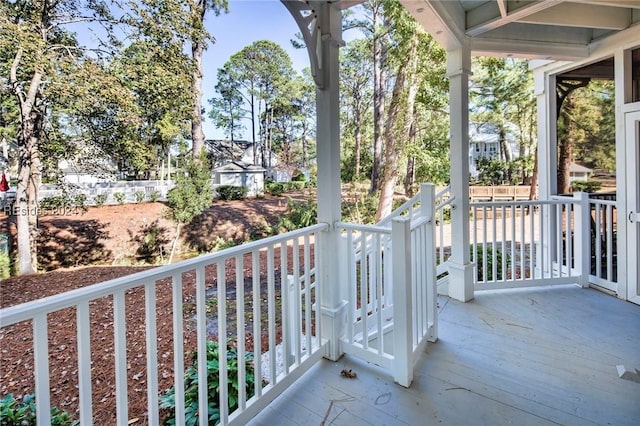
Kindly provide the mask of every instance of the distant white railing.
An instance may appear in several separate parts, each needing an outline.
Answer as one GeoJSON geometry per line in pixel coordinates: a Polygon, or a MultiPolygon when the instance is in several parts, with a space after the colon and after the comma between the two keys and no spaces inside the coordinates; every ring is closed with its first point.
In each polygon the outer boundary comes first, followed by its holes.
{"type": "Polygon", "coordinates": [[[552,200],[544,201],[492,202],[471,203],[471,259],[474,264],[475,287],[477,290],[527,286],[572,283],[586,284],[589,261],[589,237],[588,200],[585,195],[580,197],[558,197],[552,200]]]}
{"type": "Polygon", "coordinates": [[[413,377],[413,366],[416,355],[427,341],[437,341],[435,224],[434,203],[435,198],[434,185],[424,185],[419,195],[396,211],[392,219],[381,221],[382,225],[360,225],[345,223],[337,224],[343,235],[342,275],[347,285],[344,297],[347,301],[347,321],[343,345],[344,351],[393,371],[394,379],[404,386],[409,386],[413,377]]]}
{"type": "MultiPolygon", "coordinates": [[[[321,341],[320,309],[318,309],[319,285],[316,275],[316,243],[320,232],[326,229],[328,225],[320,224],[307,228],[243,245],[168,266],[158,268],[0,310],[0,331],[7,335],[22,322],[30,322],[33,337],[36,403],[38,424],[50,424],[50,403],[51,399],[49,358],[53,351],[49,334],[49,322],[60,310],[73,309],[76,317],[77,366],[70,366],[70,371],[77,369],[78,390],[71,386],[63,392],[77,393],[80,424],[93,424],[92,363],[105,361],[96,357],[96,351],[105,351],[104,347],[93,347],[91,318],[95,313],[95,302],[107,297],[110,301],[114,343],[116,413],[113,422],[125,426],[130,419],[128,405],[131,387],[146,386],[147,424],[160,424],[159,395],[165,389],[159,389],[158,326],[172,323],[174,364],[172,370],[178,425],[185,417],[184,385],[185,353],[197,349],[197,366],[207,366],[207,340],[213,340],[220,336],[219,354],[220,382],[220,424],[244,423],[264,407],[321,357],[325,342],[321,341]],[[228,413],[227,337],[234,339],[239,360],[244,360],[248,351],[253,351],[255,374],[254,396],[249,397],[243,385],[238,388],[238,409],[228,413]],[[195,325],[197,340],[195,347],[185,347],[185,328],[192,319],[184,317],[183,310],[186,306],[183,291],[192,287],[184,281],[188,275],[195,276],[195,284],[189,298],[195,299],[195,325]],[[146,355],[146,382],[132,381],[128,371],[128,352],[146,355]],[[146,336],[146,349],[128,347],[128,337],[132,328],[142,327],[146,336]],[[161,295],[170,301],[173,318],[160,318],[155,314],[159,308],[158,299],[161,295]],[[144,324],[132,324],[125,313],[132,309],[144,309],[146,319],[144,324]],[[131,294],[144,292],[144,306],[132,305],[131,294]],[[217,320],[217,334],[207,333],[208,320],[217,320]],[[208,317],[207,310],[213,298],[217,298],[217,312],[208,317]],[[248,333],[253,334],[253,347],[246,345],[248,333]],[[269,342],[265,351],[260,347],[263,341],[269,342]]],[[[208,424],[207,369],[198,367],[199,397],[199,424],[208,424]]],[[[237,382],[244,383],[248,373],[244,361],[237,364],[237,382]]]]}
{"type": "Polygon", "coordinates": [[[451,255],[451,245],[450,230],[447,234],[447,229],[450,229],[450,224],[452,204],[455,198],[451,194],[451,189],[449,185],[435,194],[435,244],[437,251],[436,255],[437,269],[437,276],[440,277],[448,273],[447,262],[451,255]]]}
{"type": "Polygon", "coordinates": [[[595,284],[609,289],[615,291],[617,280],[617,216],[616,199],[607,200],[590,198],[590,211],[592,223],[591,226],[591,255],[590,274],[589,281],[595,284]]]}

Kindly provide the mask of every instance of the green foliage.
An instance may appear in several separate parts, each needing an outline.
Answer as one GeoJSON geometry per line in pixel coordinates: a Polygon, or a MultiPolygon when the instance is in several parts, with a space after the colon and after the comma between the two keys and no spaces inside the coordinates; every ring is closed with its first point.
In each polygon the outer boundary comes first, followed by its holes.
{"type": "Polygon", "coordinates": [[[579,192],[594,193],[600,190],[602,186],[602,181],[572,181],[571,185],[573,192],[579,192]]]}
{"type": "Polygon", "coordinates": [[[361,191],[353,190],[345,200],[343,200],[342,207],[342,216],[345,221],[366,224],[374,224],[376,216],[379,199],[378,194],[370,194],[369,191],[361,191]]]}
{"type": "Polygon", "coordinates": [[[11,259],[8,253],[3,251],[0,251],[0,279],[6,279],[10,277],[11,275],[11,259]]]}
{"type": "Polygon", "coordinates": [[[100,193],[102,194],[97,194],[94,198],[94,202],[97,207],[99,207],[103,206],[106,201],[108,197],[108,194],[106,193],[100,193]]]}
{"type": "Polygon", "coordinates": [[[495,258],[496,260],[496,277],[493,276],[493,261],[494,257],[493,248],[490,244],[486,246],[486,257],[487,255],[486,265],[487,269],[485,277],[484,264],[484,259],[483,246],[479,244],[476,247],[475,258],[473,255],[473,245],[470,246],[470,251],[473,259],[477,267],[477,281],[487,281],[500,280],[504,279],[502,270],[503,256],[505,256],[507,268],[509,268],[511,261],[509,254],[503,254],[502,249],[496,248],[495,258]]]}
{"type": "Polygon", "coordinates": [[[88,211],[87,210],[86,203],[87,199],[87,195],[83,194],[78,194],[73,197],[73,202],[74,206],[79,208],[84,212],[88,211]]]}
{"type": "MultiPolygon", "coordinates": [[[[23,397],[22,402],[18,402],[11,393],[0,399],[0,426],[29,426],[37,424],[35,398],[34,394],[28,394],[23,397]]],[[[80,423],[72,419],[69,413],[60,410],[56,407],[51,407],[51,426],[74,426],[80,423]]]]}
{"type": "Polygon", "coordinates": [[[239,244],[233,239],[225,239],[219,236],[217,236],[214,241],[211,242],[208,246],[208,252],[215,252],[223,250],[229,248],[234,247],[239,244]]]}
{"type": "Polygon", "coordinates": [[[279,182],[268,182],[266,183],[265,184],[265,188],[266,192],[273,196],[279,197],[280,196],[285,192],[285,186],[283,183],[279,182]]]}
{"type": "Polygon", "coordinates": [[[114,199],[121,205],[125,203],[126,199],[126,194],[121,192],[114,192],[113,195],[114,199]]]}
{"type": "Polygon", "coordinates": [[[313,225],[317,223],[317,205],[313,199],[310,199],[306,202],[296,202],[290,198],[287,200],[287,210],[276,226],[277,230],[282,233],[291,231],[313,225]]]}
{"type": "Polygon", "coordinates": [[[203,212],[206,208],[210,206],[213,198],[213,189],[211,185],[211,177],[210,168],[204,153],[200,155],[198,161],[188,158],[185,162],[183,173],[177,173],[176,178],[176,185],[167,195],[168,206],[170,207],[169,215],[171,219],[179,223],[188,223],[195,217],[203,212]]]}
{"type": "Polygon", "coordinates": [[[136,203],[141,203],[145,200],[146,196],[146,193],[143,191],[137,191],[133,193],[136,201],[136,203]]]}
{"type": "MultiPolygon", "coordinates": [[[[247,352],[243,360],[239,360],[236,346],[230,340],[227,344],[227,375],[228,409],[230,413],[238,408],[239,389],[243,385],[248,399],[252,397],[255,391],[254,384],[256,379],[254,373],[254,358],[253,353],[247,352]],[[238,383],[238,374],[239,362],[244,362],[245,368],[245,383],[238,383]]],[[[220,419],[219,397],[221,388],[219,366],[219,359],[220,355],[217,341],[207,341],[207,376],[208,398],[208,416],[209,424],[218,424],[220,419]]],[[[198,415],[198,376],[197,353],[192,355],[192,363],[185,373],[185,425],[192,426],[199,424],[198,415]]],[[[160,408],[168,410],[168,415],[164,420],[164,425],[175,425],[175,390],[173,386],[168,392],[160,397],[160,408]]]]}
{"type": "Polygon", "coordinates": [[[247,187],[242,187],[230,185],[221,185],[216,190],[219,199],[224,200],[241,200],[246,198],[248,191],[247,187]]]}
{"type": "Polygon", "coordinates": [[[148,194],[148,197],[151,202],[156,202],[160,199],[161,193],[158,191],[154,190],[148,194]]]}
{"type": "Polygon", "coordinates": [[[46,211],[60,211],[70,204],[70,201],[68,197],[64,195],[57,196],[53,196],[44,198],[40,201],[39,206],[40,209],[46,211]]]}
{"type": "Polygon", "coordinates": [[[158,219],[153,222],[145,225],[134,236],[131,230],[128,230],[130,241],[138,245],[136,252],[136,259],[147,263],[155,263],[162,262],[167,251],[166,247],[170,240],[167,228],[160,226],[158,219]]]}

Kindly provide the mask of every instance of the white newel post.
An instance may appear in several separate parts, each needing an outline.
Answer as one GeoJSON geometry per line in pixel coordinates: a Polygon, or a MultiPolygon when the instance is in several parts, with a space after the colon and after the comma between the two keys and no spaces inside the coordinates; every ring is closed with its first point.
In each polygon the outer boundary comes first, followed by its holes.
{"type": "Polygon", "coordinates": [[[393,286],[393,339],[394,345],[393,354],[394,358],[393,369],[394,381],[405,387],[409,387],[413,379],[413,345],[412,338],[413,334],[412,309],[412,285],[411,264],[412,260],[411,251],[411,220],[406,217],[393,219],[391,232],[392,244],[392,260],[393,270],[392,274],[393,286]]]}
{"type": "Polygon", "coordinates": [[[591,244],[591,219],[589,199],[589,194],[584,192],[574,193],[574,199],[578,200],[574,205],[574,221],[575,247],[573,252],[575,257],[575,269],[580,275],[578,283],[584,288],[589,287],[590,261],[592,249],[591,244]]]}
{"type": "Polygon", "coordinates": [[[450,185],[453,198],[451,217],[452,227],[452,252],[449,261],[449,297],[465,302],[474,298],[473,277],[473,265],[470,259],[469,217],[469,129],[468,106],[469,102],[468,83],[471,72],[471,58],[470,51],[466,46],[457,50],[447,52],[447,75],[450,81],[450,116],[451,178],[450,185]]]}
{"type": "Polygon", "coordinates": [[[344,330],[346,305],[340,280],[338,255],[340,240],[340,235],[334,224],[341,220],[340,115],[339,90],[339,47],[344,44],[342,40],[341,12],[334,3],[325,1],[282,1],[283,5],[288,9],[296,21],[301,31],[309,54],[311,69],[316,84],[317,144],[318,188],[317,192],[318,214],[318,222],[329,224],[329,229],[319,235],[316,245],[318,263],[317,268],[317,278],[320,291],[321,327],[322,339],[329,343],[324,357],[337,361],[342,354],[340,339],[344,330]]]}
{"type": "Polygon", "coordinates": [[[425,262],[427,277],[428,306],[427,319],[431,325],[427,338],[431,342],[436,342],[438,338],[437,321],[437,276],[436,253],[435,249],[436,245],[435,234],[436,217],[435,216],[435,184],[426,183],[421,185],[420,190],[421,216],[429,219],[430,221],[427,227],[425,238],[426,249],[424,262],[425,262]]]}

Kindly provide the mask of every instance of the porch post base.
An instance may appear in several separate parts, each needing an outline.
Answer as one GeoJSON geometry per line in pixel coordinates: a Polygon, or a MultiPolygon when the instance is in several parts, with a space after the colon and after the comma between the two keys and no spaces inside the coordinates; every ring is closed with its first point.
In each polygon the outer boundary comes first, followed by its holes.
{"type": "Polygon", "coordinates": [[[345,320],[347,301],[343,300],[341,304],[333,308],[325,307],[326,306],[321,307],[322,335],[322,339],[328,341],[328,344],[325,350],[324,357],[332,361],[337,361],[344,353],[342,349],[341,340],[343,336],[344,329],[343,325],[345,320]]]}
{"type": "Polygon", "coordinates": [[[453,298],[462,302],[466,302],[472,300],[474,296],[473,278],[474,264],[470,263],[462,265],[449,261],[448,264],[449,269],[448,292],[449,297],[453,298]]]}

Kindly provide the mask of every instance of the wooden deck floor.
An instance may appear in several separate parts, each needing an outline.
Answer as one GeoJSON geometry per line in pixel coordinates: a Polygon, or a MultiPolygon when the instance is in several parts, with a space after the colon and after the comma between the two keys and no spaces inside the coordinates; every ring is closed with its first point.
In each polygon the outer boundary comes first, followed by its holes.
{"type": "Polygon", "coordinates": [[[440,299],[440,341],[430,345],[417,362],[413,385],[407,389],[394,383],[388,371],[346,355],[336,363],[324,360],[312,369],[251,422],[255,425],[322,425],[417,425],[544,425],[551,424],[574,425],[640,425],[640,383],[619,379],[615,365],[640,368],[640,306],[625,302],[591,289],[582,289],[575,286],[557,287],[480,293],[473,302],[464,304],[445,298],[440,299]],[[343,368],[351,369],[359,375],[355,380],[342,377],[340,373],[343,368]]]}

